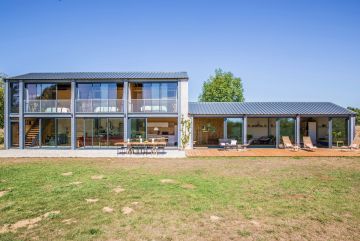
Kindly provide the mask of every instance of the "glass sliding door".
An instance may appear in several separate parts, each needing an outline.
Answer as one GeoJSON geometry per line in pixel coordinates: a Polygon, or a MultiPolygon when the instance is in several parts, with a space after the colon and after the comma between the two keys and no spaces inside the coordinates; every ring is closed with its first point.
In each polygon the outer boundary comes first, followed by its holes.
{"type": "Polygon", "coordinates": [[[130,138],[133,139],[139,140],[141,137],[144,141],[147,137],[146,132],[146,119],[144,118],[131,118],[130,121],[130,138]]]}
{"type": "Polygon", "coordinates": [[[123,119],[121,118],[109,118],[108,121],[108,146],[116,146],[114,145],[118,142],[123,142],[124,140],[124,132],[123,119]]]}
{"type": "Polygon", "coordinates": [[[84,119],[84,146],[87,147],[92,147],[93,145],[93,119],[84,119]]]}
{"type": "Polygon", "coordinates": [[[282,138],[282,136],[289,136],[290,139],[293,144],[295,143],[295,118],[281,118],[279,119],[280,123],[280,141],[282,138]]]}
{"type": "Polygon", "coordinates": [[[154,140],[155,141],[165,141],[167,144],[167,146],[177,146],[178,144],[178,131],[177,118],[148,118],[147,121],[147,140],[151,142],[153,138],[154,140]]]}
{"type": "Polygon", "coordinates": [[[224,137],[224,118],[194,118],[194,145],[197,146],[210,146],[219,145],[219,139],[225,138],[224,137]]]}
{"type": "Polygon", "coordinates": [[[96,146],[100,148],[103,147],[107,147],[107,119],[105,118],[96,118],[94,119],[93,132],[94,133],[93,140],[93,146],[96,146]]]}
{"type": "Polygon", "coordinates": [[[10,128],[11,134],[10,132],[11,140],[11,147],[19,147],[19,122],[11,122],[11,130],[10,128]]]}
{"type": "Polygon", "coordinates": [[[71,120],[68,118],[58,118],[57,120],[56,118],[57,126],[56,130],[57,134],[57,146],[71,146],[71,120]]]}
{"type": "Polygon", "coordinates": [[[233,139],[237,140],[237,143],[242,143],[243,134],[243,119],[241,118],[227,118],[227,138],[229,139],[233,139]]]}
{"type": "Polygon", "coordinates": [[[173,113],[177,112],[177,82],[150,82],[148,83],[130,83],[129,100],[129,112],[164,112],[173,113]]]}
{"type": "Polygon", "coordinates": [[[348,145],[348,119],[346,118],[333,118],[332,121],[332,131],[333,141],[333,145],[336,146],[348,145]]]}
{"type": "Polygon", "coordinates": [[[105,148],[114,147],[116,143],[124,141],[123,122],[123,118],[77,118],[77,146],[81,148],[81,147],[90,148],[105,148]]]}
{"type": "Polygon", "coordinates": [[[45,118],[41,120],[41,146],[48,146],[55,147],[56,145],[56,136],[55,119],[53,118],[45,118]]]}

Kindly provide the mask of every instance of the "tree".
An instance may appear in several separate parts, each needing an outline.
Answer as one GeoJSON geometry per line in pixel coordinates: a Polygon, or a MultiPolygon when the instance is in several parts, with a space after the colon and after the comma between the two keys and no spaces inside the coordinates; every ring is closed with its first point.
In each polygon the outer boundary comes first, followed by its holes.
{"type": "Polygon", "coordinates": [[[350,107],[346,108],[356,113],[356,125],[360,125],[360,108],[359,108],[350,107]]]}
{"type": "Polygon", "coordinates": [[[244,102],[243,89],[242,82],[240,78],[236,77],[230,72],[225,72],[221,69],[215,69],[215,76],[211,76],[208,80],[203,83],[202,92],[199,96],[199,101],[208,102],[244,102]]]}

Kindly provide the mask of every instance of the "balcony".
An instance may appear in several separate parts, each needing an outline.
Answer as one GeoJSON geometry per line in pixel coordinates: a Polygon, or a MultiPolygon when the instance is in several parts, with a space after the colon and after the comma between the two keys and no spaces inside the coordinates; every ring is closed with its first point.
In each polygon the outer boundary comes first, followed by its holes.
{"type": "Polygon", "coordinates": [[[175,99],[132,99],[129,103],[129,112],[146,113],[176,113],[177,111],[177,100],[175,99]]]}
{"type": "Polygon", "coordinates": [[[121,99],[77,99],[76,102],[76,112],[79,113],[104,113],[119,112],[123,112],[123,100],[121,99]]]}
{"type": "Polygon", "coordinates": [[[69,100],[26,100],[24,101],[25,111],[27,113],[70,113],[71,111],[71,101],[69,100]]]}

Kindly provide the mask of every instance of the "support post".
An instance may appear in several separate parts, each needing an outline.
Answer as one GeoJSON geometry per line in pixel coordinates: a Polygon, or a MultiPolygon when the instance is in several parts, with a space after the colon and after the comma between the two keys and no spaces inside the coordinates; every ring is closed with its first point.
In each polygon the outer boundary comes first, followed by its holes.
{"type": "Polygon", "coordinates": [[[189,142],[190,149],[193,149],[194,137],[194,119],[192,115],[190,118],[190,126],[191,124],[190,131],[190,144],[189,142]]]}
{"type": "Polygon", "coordinates": [[[24,149],[25,145],[24,146],[25,138],[24,117],[24,82],[25,81],[21,80],[19,82],[19,149],[24,149]]]}
{"type": "Polygon", "coordinates": [[[331,148],[332,148],[333,138],[332,131],[333,133],[332,128],[332,118],[328,118],[328,147],[331,148]]]}
{"type": "Polygon", "coordinates": [[[124,120],[124,126],[123,124],[124,132],[124,141],[127,141],[128,137],[129,139],[128,132],[128,106],[129,108],[128,93],[129,83],[126,79],[124,82],[123,95],[123,102],[124,120]]]}
{"type": "Polygon", "coordinates": [[[243,144],[247,144],[247,116],[244,116],[243,119],[243,144]]]}
{"type": "Polygon", "coordinates": [[[227,118],[224,118],[223,123],[223,138],[226,139],[228,138],[227,133],[227,118]]]}
{"type": "MultiPolygon", "coordinates": [[[[177,138],[178,148],[179,150],[181,147],[181,134],[182,136],[181,129],[181,121],[182,117],[181,106],[181,83],[179,80],[177,83],[177,88],[178,92],[177,97],[177,103],[178,119],[178,123],[177,128],[178,128],[177,132],[178,134],[177,138]]],[[[184,118],[187,118],[187,116],[184,116],[184,118]]]]}
{"type": "Polygon", "coordinates": [[[300,115],[297,115],[296,118],[296,130],[295,134],[296,138],[296,145],[300,147],[300,141],[301,143],[300,136],[300,124],[301,118],[300,120],[300,115]]]}
{"type": "Polygon", "coordinates": [[[4,85],[5,89],[4,98],[5,98],[4,109],[4,147],[5,149],[9,149],[11,145],[10,140],[11,142],[10,131],[11,125],[9,116],[10,112],[10,97],[9,99],[10,93],[10,84],[8,80],[6,80],[4,85]]]}
{"type": "MultiPolygon", "coordinates": [[[[356,135],[356,117],[354,116],[349,117],[351,118],[351,122],[352,132],[351,130],[352,137],[352,141],[355,139],[356,135]]],[[[353,144],[352,142],[351,144],[353,144]]]]}
{"type": "Polygon", "coordinates": [[[280,144],[280,119],[277,118],[276,121],[276,148],[279,148],[280,144]]]}
{"type": "Polygon", "coordinates": [[[349,117],[348,122],[348,145],[351,145],[353,142],[354,138],[353,125],[353,121],[352,117],[349,117]]]}
{"type": "Polygon", "coordinates": [[[72,112],[71,119],[71,149],[74,150],[77,148],[76,141],[76,106],[75,102],[76,98],[76,84],[75,80],[72,80],[71,83],[71,114],[72,112]]]}

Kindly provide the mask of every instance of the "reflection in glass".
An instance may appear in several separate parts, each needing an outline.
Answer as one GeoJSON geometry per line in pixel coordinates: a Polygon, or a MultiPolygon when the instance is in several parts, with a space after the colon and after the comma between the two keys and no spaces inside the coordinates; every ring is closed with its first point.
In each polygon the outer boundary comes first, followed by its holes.
{"type": "Polygon", "coordinates": [[[280,141],[283,135],[284,136],[289,136],[290,139],[293,144],[295,141],[295,119],[293,118],[281,118],[279,119],[280,123],[280,141]]]}
{"type": "Polygon", "coordinates": [[[11,130],[10,128],[11,134],[10,134],[11,136],[11,147],[19,147],[19,123],[17,122],[11,122],[11,130]]]}
{"type": "Polygon", "coordinates": [[[332,126],[333,144],[337,146],[348,145],[348,120],[345,118],[333,118],[332,121],[332,126]]]}
{"type": "Polygon", "coordinates": [[[13,82],[15,83],[10,83],[10,100],[11,108],[10,106],[11,113],[19,113],[19,83],[15,82],[17,83],[13,82]]]}
{"type": "Polygon", "coordinates": [[[55,119],[52,119],[48,118],[46,119],[42,119],[41,124],[41,145],[44,146],[56,146],[55,121],[55,119]]]}
{"type": "Polygon", "coordinates": [[[70,146],[71,144],[71,122],[69,118],[60,118],[56,120],[57,122],[57,145],[60,146],[70,146]]]}
{"type": "Polygon", "coordinates": [[[237,140],[237,143],[242,143],[242,137],[243,119],[241,118],[228,118],[227,121],[227,138],[229,139],[233,139],[237,140]]]}
{"type": "Polygon", "coordinates": [[[144,118],[134,118],[130,119],[130,127],[131,125],[130,137],[131,139],[135,139],[139,140],[140,138],[141,137],[144,141],[146,138],[146,119],[144,118]]]}

